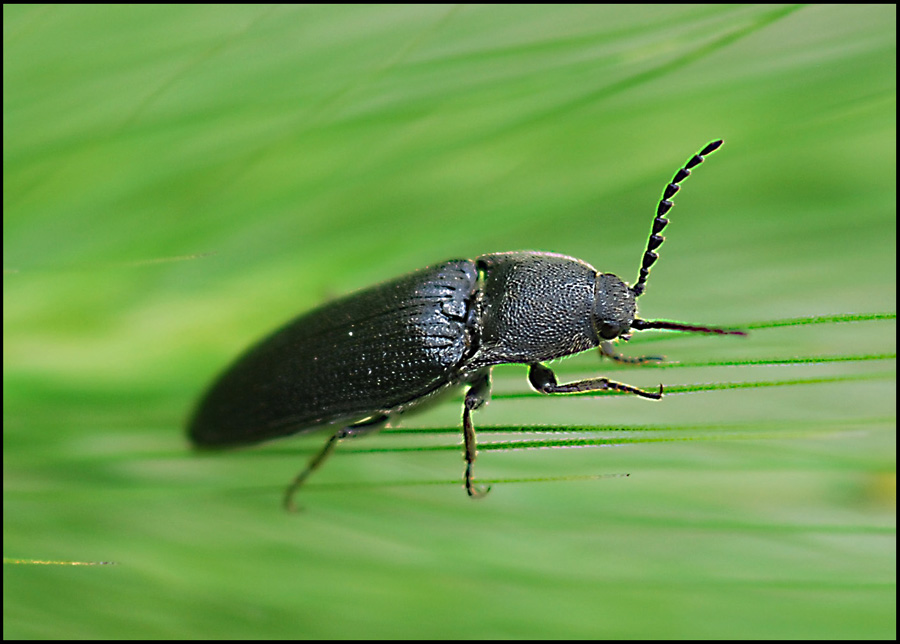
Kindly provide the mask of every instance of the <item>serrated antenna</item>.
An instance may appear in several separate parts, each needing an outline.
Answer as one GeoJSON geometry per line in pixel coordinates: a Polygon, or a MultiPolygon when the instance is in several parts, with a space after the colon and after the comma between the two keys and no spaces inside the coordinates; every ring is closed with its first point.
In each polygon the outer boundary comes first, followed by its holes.
{"type": "Polygon", "coordinates": [[[659,203],[646,250],[643,256],[642,263],[637,281],[631,290],[637,298],[644,292],[651,267],[659,257],[656,251],[665,239],[661,233],[669,222],[665,217],[673,205],[671,199],[680,189],[680,183],[691,174],[691,170],[703,162],[706,156],[718,149],[724,142],[720,139],[710,143],[694,156],[681,168],[677,171],[672,180],[666,187],[659,203]]]}

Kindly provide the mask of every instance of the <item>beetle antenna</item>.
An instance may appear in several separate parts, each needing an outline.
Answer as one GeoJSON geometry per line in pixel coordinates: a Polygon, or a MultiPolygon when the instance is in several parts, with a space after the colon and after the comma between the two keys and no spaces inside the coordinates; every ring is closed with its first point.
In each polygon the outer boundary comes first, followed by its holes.
{"type": "MultiPolygon", "coordinates": [[[[671,199],[680,189],[680,183],[690,175],[692,169],[704,161],[704,157],[715,151],[724,143],[721,139],[710,143],[688,161],[682,168],[677,171],[672,180],[666,187],[659,203],[646,250],[643,257],[638,279],[636,283],[631,289],[635,297],[639,297],[644,291],[651,266],[658,259],[658,255],[655,251],[663,242],[665,238],[660,234],[670,221],[664,217],[673,206],[671,199]]],[[[699,330],[699,326],[690,330],[699,330]]],[[[656,328],[672,328],[670,327],[652,327],[656,328]]]]}
{"type": "Polygon", "coordinates": [[[703,333],[725,335],[736,335],[747,336],[746,332],[738,330],[734,330],[712,327],[697,326],[680,323],[659,320],[655,321],[648,321],[640,319],[634,319],[630,327],[637,330],[658,329],[676,330],[688,332],[703,333]]]}

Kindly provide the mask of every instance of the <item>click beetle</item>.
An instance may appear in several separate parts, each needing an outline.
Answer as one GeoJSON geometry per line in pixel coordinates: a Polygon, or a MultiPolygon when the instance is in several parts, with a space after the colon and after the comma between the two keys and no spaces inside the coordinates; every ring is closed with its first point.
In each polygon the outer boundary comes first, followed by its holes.
{"type": "Polygon", "coordinates": [[[701,333],[745,335],[739,331],[665,321],[648,321],[636,317],[636,298],[644,293],[650,268],[656,260],[672,199],[692,170],[723,143],[719,140],[709,143],[674,175],[659,203],[636,283],[630,287],[614,274],[598,272],[586,262],[564,255],[540,252],[504,252],[442,262],[332,301],[291,321],[242,354],[205,393],[188,425],[189,438],[197,447],[226,447],[245,445],[330,426],[331,437],[285,490],[284,506],[294,510],[293,496],[310,474],[319,467],[342,439],[366,434],[381,428],[392,418],[452,387],[467,386],[462,413],[465,463],[464,485],[469,496],[478,497],[489,491],[474,484],[476,444],[472,413],[489,399],[491,367],[509,362],[528,365],[528,381],[535,390],[546,395],[612,390],[660,400],[663,390],[647,391],[602,377],[561,384],[544,362],[596,348],[612,359],[639,363],[653,358],[626,358],[613,351],[611,340],[628,340],[632,330],[662,329],[701,333]]]}

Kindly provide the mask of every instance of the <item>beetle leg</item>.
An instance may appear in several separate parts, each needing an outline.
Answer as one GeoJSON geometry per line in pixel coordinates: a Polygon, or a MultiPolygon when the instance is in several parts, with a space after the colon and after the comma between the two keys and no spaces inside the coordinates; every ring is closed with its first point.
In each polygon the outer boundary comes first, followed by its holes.
{"type": "Polygon", "coordinates": [[[489,398],[491,385],[489,370],[485,372],[473,381],[465,396],[463,415],[463,423],[466,467],[465,474],[465,487],[469,496],[473,498],[479,498],[490,492],[490,486],[474,486],[474,478],[473,465],[477,455],[476,439],[473,424],[471,418],[471,413],[486,403],[489,398]]]}
{"type": "Polygon", "coordinates": [[[561,394],[610,390],[614,390],[633,394],[647,398],[658,399],[662,398],[662,384],[658,393],[645,391],[629,385],[613,381],[603,377],[594,378],[563,384],[558,384],[557,379],[552,370],[538,363],[532,363],[529,369],[529,381],[532,387],[540,393],[549,394],[561,394]]]}
{"type": "Polygon", "coordinates": [[[605,356],[617,362],[628,364],[645,364],[654,361],[662,361],[664,357],[658,356],[642,356],[630,357],[616,351],[612,343],[608,341],[602,341],[599,346],[599,351],[602,356],[605,356]]]}
{"type": "Polygon", "coordinates": [[[383,414],[340,429],[332,435],[321,450],[311,459],[306,468],[297,475],[285,491],[283,499],[283,506],[287,511],[294,512],[299,511],[293,499],[296,493],[311,473],[320,467],[341,440],[370,433],[380,428],[388,421],[389,417],[383,414]]]}

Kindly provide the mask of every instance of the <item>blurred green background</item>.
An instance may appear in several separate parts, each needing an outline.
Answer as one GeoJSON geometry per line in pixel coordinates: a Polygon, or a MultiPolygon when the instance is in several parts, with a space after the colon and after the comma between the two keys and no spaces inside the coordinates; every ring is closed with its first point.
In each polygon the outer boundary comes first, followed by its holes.
{"type": "Polygon", "coordinates": [[[705,6],[304,6],[4,6],[4,636],[8,638],[526,638],[894,638],[895,616],[896,7],[892,6],[705,6]],[[475,417],[481,443],[478,479],[495,482],[490,496],[474,504],[462,493],[459,395],[378,435],[345,444],[302,493],[303,514],[290,516],[279,509],[281,489],[325,438],[319,434],[207,457],[189,452],[183,421],[208,381],[246,345],[293,316],[327,299],[443,259],[521,248],[563,252],[633,281],[661,189],[679,166],[711,139],[727,142],[683,184],[640,316],[753,328],[748,339],[638,333],[625,353],[666,353],[672,368],[619,367],[588,353],[555,365],[566,380],[602,373],[643,388],[665,383],[674,394],[657,403],[630,397],[548,398],[529,392],[522,366],[495,369],[495,400],[475,417]],[[811,316],[882,313],[886,319],[770,327],[768,321],[811,316]],[[504,449],[511,441],[593,438],[604,448],[504,449]],[[677,395],[679,385],[757,384],[677,395]],[[112,562],[116,565],[78,566],[39,562],[112,562]]]}

